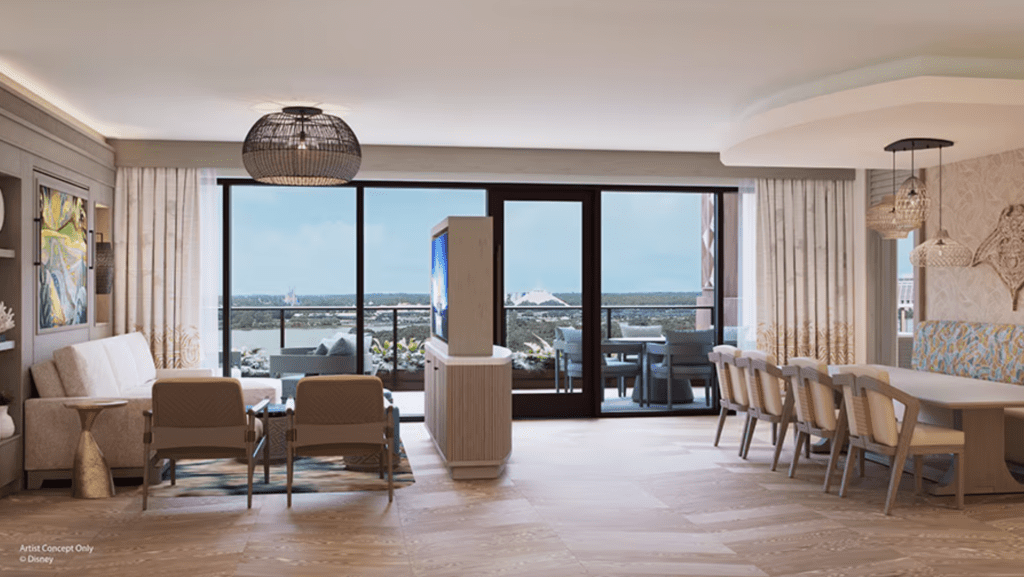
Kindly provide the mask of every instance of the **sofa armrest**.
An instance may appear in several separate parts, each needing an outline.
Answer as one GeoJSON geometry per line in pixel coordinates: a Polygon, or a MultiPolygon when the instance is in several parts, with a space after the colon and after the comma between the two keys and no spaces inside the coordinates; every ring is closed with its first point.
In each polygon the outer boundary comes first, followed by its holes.
{"type": "Polygon", "coordinates": [[[183,368],[179,369],[171,368],[158,368],[156,371],[156,379],[180,378],[199,377],[210,377],[215,376],[214,369],[206,368],[183,368]]]}
{"type": "MultiPolygon", "coordinates": [[[[31,471],[40,470],[71,469],[81,430],[80,420],[77,411],[63,406],[66,402],[90,397],[56,397],[52,398],[29,398],[24,404],[25,469],[31,471]]],[[[97,416],[92,432],[110,467],[141,467],[143,462],[143,446],[144,420],[142,412],[152,408],[151,398],[128,398],[128,406],[106,409],[97,416]]]]}
{"type": "Polygon", "coordinates": [[[355,369],[355,355],[334,356],[314,355],[270,355],[269,360],[269,373],[273,376],[285,373],[320,374],[353,374],[355,369]]]}

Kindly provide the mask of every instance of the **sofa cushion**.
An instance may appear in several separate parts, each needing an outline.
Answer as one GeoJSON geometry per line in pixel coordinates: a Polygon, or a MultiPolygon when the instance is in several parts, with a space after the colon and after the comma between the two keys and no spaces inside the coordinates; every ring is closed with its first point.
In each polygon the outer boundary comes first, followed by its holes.
{"type": "Polygon", "coordinates": [[[45,398],[54,398],[67,396],[55,365],[51,359],[43,362],[32,365],[30,369],[36,388],[40,397],[45,398]]]}
{"type": "Polygon", "coordinates": [[[123,339],[132,355],[135,360],[139,381],[149,381],[156,378],[156,370],[151,349],[147,340],[140,332],[135,332],[113,338],[118,339],[123,339]]]}
{"type": "Polygon", "coordinates": [[[630,325],[626,323],[619,323],[620,329],[624,338],[657,338],[662,336],[662,325],[630,325]]]}
{"type": "Polygon", "coordinates": [[[350,335],[344,334],[339,336],[328,349],[327,356],[346,356],[354,354],[355,348],[355,335],[350,335]]]}
{"type": "Polygon", "coordinates": [[[52,354],[67,396],[83,396],[100,397],[117,396],[119,391],[115,375],[102,340],[80,343],[57,350],[52,354]]]}
{"type": "Polygon", "coordinates": [[[136,386],[144,380],[140,378],[137,368],[137,364],[126,340],[118,337],[101,339],[100,341],[103,345],[111,365],[119,392],[124,391],[136,386]]]}

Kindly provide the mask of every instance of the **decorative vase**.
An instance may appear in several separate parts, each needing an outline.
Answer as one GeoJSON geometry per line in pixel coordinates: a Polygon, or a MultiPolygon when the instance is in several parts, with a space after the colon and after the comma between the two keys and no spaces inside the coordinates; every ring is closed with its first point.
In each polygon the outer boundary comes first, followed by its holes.
{"type": "Polygon", "coordinates": [[[8,413],[9,406],[5,405],[0,406],[0,439],[5,439],[14,435],[15,431],[15,425],[12,417],[8,413]]]}

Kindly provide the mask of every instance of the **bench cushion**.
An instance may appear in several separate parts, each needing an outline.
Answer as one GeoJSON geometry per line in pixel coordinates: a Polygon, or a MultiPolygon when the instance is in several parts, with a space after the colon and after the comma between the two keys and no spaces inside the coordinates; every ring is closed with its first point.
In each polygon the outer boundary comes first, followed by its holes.
{"type": "Polygon", "coordinates": [[[977,323],[954,321],[925,321],[920,324],[915,337],[912,369],[927,371],[1006,383],[1024,384],[1024,325],[977,323]]]}

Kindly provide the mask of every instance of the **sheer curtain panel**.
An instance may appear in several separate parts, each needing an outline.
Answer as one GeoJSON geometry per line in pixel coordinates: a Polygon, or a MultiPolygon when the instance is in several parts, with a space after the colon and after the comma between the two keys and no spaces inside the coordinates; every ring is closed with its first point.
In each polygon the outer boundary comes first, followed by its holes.
{"type": "Polygon", "coordinates": [[[121,168],[117,170],[115,193],[115,334],[141,331],[148,340],[157,368],[188,368],[198,366],[200,357],[199,329],[201,304],[200,291],[200,231],[199,192],[203,171],[196,169],[162,168],[121,168]]]}
{"type": "Polygon", "coordinates": [[[758,211],[757,273],[758,283],[757,313],[758,323],[757,345],[759,349],[775,356],[780,365],[795,356],[816,358],[828,364],[854,363],[852,255],[853,244],[852,215],[853,181],[770,180],[760,179],[757,183],[758,211]]]}

